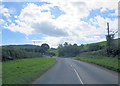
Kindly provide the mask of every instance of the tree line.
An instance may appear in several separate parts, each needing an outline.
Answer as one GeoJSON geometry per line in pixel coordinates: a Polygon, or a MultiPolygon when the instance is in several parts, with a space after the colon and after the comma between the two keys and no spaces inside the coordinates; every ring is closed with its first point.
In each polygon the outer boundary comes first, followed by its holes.
{"type": "Polygon", "coordinates": [[[69,43],[65,42],[64,44],[60,44],[58,47],[58,56],[63,57],[73,57],[83,55],[85,56],[85,53],[87,57],[88,55],[91,56],[95,55],[100,56],[115,57],[119,55],[120,51],[120,49],[119,49],[117,44],[115,42],[113,38],[108,39],[110,38],[108,38],[106,42],[106,45],[101,45],[98,43],[89,44],[85,45],[81,44],[82,45],[73,44],[73,45],[69,43]]]}
{"type": "Polygon", "coordinates": [[[66,41],[64,44],[60,44],[58,48],[58,52],[59,54],[57,55],[62,56],[67,56],[72,57],[77,56],[81,54],[84,55],[82,54],[86,55],[84,54],[91,55],[105,56],[110,57],[115,57],[120,55],[120,42],[119,44],[120,39],[118,37],[118,43],[115,43],[115,41],[114,37],[115,33],[119,32],[117,31],[114,33],[110,34],[109,27],[109,23],[107,23],[107,28],[108,34],[106,36],[106,44],[105,46],[101,45],[98,43],[94,44],[96,43],[92,44],[86,45],[81,44],[79,47],[77,44],[72,44],[74,45],[68,44],[66,41]]]}
{"type": "Polygon", "coordinates": [[[12,60],[17,59],[26,58],[41,57],[43,56],[41,55],[50,54],[48,55],[53,55],[53,53],[49,53],[48,50],[49,48],[50,50],[50,46],[47,44],[45,43],[40,46],[32,45],[20,45],[16,46],[18,45],[14,46],[2,46],[2,61],[12,60]]]}

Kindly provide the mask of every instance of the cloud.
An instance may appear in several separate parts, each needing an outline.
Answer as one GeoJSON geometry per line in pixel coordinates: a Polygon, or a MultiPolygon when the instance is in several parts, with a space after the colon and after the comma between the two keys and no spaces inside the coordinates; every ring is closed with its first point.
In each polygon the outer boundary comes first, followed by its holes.
{"type": "Polygon", "coordinates": [[[33,41],[45,41],[43,40],[30,40],[33,41]]]}
{"type": "MultiPolygon", "coordinates": [[[[9,29],[15,32],[17,31],[21,31],[19,32],[24,33],[28,35],[32,34],[36,34],[37,33],[42,34],[48,36],[56,36],[54,37],[62,36],[66,36],[68,35],[66,31],[65,33],[65,30],[62,29],[57,27],[54,23],[52,23],[56,21],[52,19],[53,17],[49,11],[47,12],[40,12],[43,10],[48,9],[47,5],[42,6],[38,6],[32,3],[31,3],[27,4],[27,5],[24,9],[23,8],[19,16],[18,17],[16,16],[14,17],[18,19],[14,21],[19,25],[16,25],[13,23],[7,27],[3,27],[9,29]]],[[[10,20],[11,19],[7,20],[10,21],[10,20]]]]}
{"type": "Polygon", "coordinates": [[[28,35],[32,34],[33,28],[32,28],[28,26],[22,22],[22,24],[20,21],[21,25],[21,26],[14,24],[16,23],[11,23],[8,27],[8,25],[3,27],[3,28],[8,29],[14,32],[18,32],[23,33],[27,35],[28,35]]]}
{"type": "Polygon", "coordinates": [[[15,15],[14,18],[18,18],[19,17],[15,15]]]}
{"type": "Polygon", "coordinates": [[[106,8],[103,8],[99,11],[103,12],[107,10],[106,8]]]}
{"type": "Polygon", "coordinates": [[[84,40],[87,41],[96,41],[100,40],[100,36],[94,36],[92,37],[88,38],[90,37],[85,37],[84,40]]]}
{"type": "Polygon", "coordinates": [[[60,36],[67,36],[68,34],[63,30],[56,27],[50,22],[45,21],[43,22],[33,24],[33,26],[32,26],[34,29],[34,33],[39,33],[49,36],[59,37],[60,36]]]}
{"type": "Polygon", "coordinates": [[[2,19],[0,19],[0,24],[2,25],[5,21],[2,19]]]}
{"type": "MultiPolygon", "coordinates": [[[[10,30],[15,32],[18,31],[27,35],[35,34],[38,33],[43,35],[46,36],[42,38],[42,41],[45,42],[49,43],[52,46],[56,46],[61,43],[63,43],[66,41],[73,43],[81,41],[84,41],[89,42],[102,40],[105,39],[99,36],[100,35],[105,35],[107,31],[106,30],[106,23],[109,22],[110,24],[110,29],[113,30],[117,30],[118,27],[117,18],[111,20],[110,18],[104,18],[100,16],[96,15],[96,16],[88,20],[88,22],[82,21],[81,18],[87,18],[92,10],[99,9],[101,9],[101,13],[106,11],[108,9],[114,9],[116,14],[111,14],[111,18],[114,15],[118,14],[117,13],[118,0],[103,0],[105,1],[93,0],[90,1],[86,0],[46,0],[42,0],[42,1],[50,3],[51,4],[46,4],[39,6],[33,3],[29,3],[21,10],[20,15],[13,16],[15,17],[15,23],[12,23],[8,26],[3,28],[6,28],[10,30]],[[63,14],[59,16],[55,19],[54,20],[55,16],[51,14],[51,9],[49,8],[53,8],[56,6],[65,14],[63,14]],[[42,11],[44,10],[48,10],[46,12],[42,11]]],[[[8,9],[3,9],[5,10],[3,11],[8,13],[8,9]]]]}
{"type": "Polygon", "coordinates": [[[108,18],[104,18],[100,16],[97,16],[91,19],[90,20],[93,25],[98,25],[99,26],[98,29],[100,31],[102,31],[100,32],[106,34],[107,27],[106,23],[109,22],[110,30],[117,31],[118,29],[118,19],[117,18],[113,19],[108,18]]]}
{"type": "Polygon", "coordinates": [[[4,5],[0,5],[0,14],[4,14],[2,15],[8,18],[9,17],[10,17],[9,9],[4,7],[4,5]]]}
{"type": "Polygon", "coordinates": [[[11,23],[12,21],[9,19],[6,20],[11,23]]]}

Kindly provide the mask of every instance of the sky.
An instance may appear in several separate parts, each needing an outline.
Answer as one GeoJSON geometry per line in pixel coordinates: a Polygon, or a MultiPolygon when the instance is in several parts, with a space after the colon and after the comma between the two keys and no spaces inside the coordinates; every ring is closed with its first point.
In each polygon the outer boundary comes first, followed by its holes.
{"type": "MultiPolygon", "coordinates": [[[[1,1],[0,6],[0,32],[2,39],[2,45],[10,45],[29,44],[33,44],[33,40],[36,41],[35,45],[41,45],[42,43],[46,43],[55,48],[60,44],[62,44],[66,42],[73,44],[75,43],[79,45],[82,44],[88,44],[98,42],[105,41],[106,39],[105,35],[107,34],[107,22],[109,22],[111,34],[113,30],[114,31],[118,31],[118,1],[120,0],[40,0],[35,2],[35,0],[30,2],[24,2],[20,2],[19,0],[13,1],[15,0],[0,0],[1,1]]],[[[116,33],[115,38],[119,37],[116,33]]]]}

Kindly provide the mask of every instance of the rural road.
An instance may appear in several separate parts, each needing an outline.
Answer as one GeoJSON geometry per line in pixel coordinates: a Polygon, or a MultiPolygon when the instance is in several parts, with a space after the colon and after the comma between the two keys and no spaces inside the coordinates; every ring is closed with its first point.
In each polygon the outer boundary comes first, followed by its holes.
{"type": "Polygon", "coordinates": [[[118,73],[113,71],[111,71],[102,67],[100,67],[96,65],[85,62],[79,61],[73,59],[67,58],[57,58],[56,56],[57,61],[58,61],[55,66],[54,66],[45,73],[40,77],[37,80],[33,81],[32,85],[33,84],[118,84],[118,73]]]}

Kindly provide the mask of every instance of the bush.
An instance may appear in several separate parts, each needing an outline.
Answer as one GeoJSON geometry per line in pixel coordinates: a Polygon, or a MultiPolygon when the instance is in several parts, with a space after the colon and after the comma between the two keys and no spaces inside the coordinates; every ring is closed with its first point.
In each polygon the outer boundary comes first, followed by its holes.
{"type": "Polygon", "coordinates": [[[41,53],[35,52],[28,52],[22,49],[15,49],[12,47],[8,47],[10,46],[6,47],[3,47],[2,50],[2,61],[11,60],[25,58],[31,58],[36,57],[40,57],[43,55],[41,53]]]}
{"type": "Polygon", "coordinates": [[[93,45],[88,45],[88,51],[96,51],[102,49],[102,48],[103,47],[98,44],[91,44],[93,45]]]}

